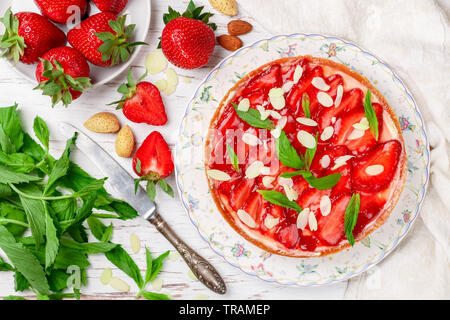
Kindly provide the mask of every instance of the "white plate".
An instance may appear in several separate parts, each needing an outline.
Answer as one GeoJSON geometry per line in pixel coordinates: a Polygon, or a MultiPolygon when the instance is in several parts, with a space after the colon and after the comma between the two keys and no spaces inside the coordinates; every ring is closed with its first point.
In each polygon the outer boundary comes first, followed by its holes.
{"type": "Polygon", "coordinates": [[[266,281],[287,285],[310,286],[324,285],[348,279],[365,271],[379,262],[391,252],[404,237],[418,215],[427,187],[429,167],[429,147],[422,117],[411,94],[404,84],[388,66],[368,52],[353,44],[338,38],[312,34],[294,34],[278,36],[259,41],[248,47],[242,48],[225,59],[213,70],[199,86],[189,104],[181,124],[175,159],[177,184],[181,198],[192,222],[202,237],[214,251],[232,265],[251,275],[256,276],[266,281]],[[399,118],[408,158],[408,169],[405,187],[397,205],[383,225],[353,247],[325,257],[306,258],[292,258],[271,254],[257,247],[243,238],[227,223],[218,210],[211,196],[204,170],[204,140],[212,117],[223,97],[234,84],[247,73],[266,63],[280,58],[307,54],[318,57],[327,58],[347,66],[368,78],[384,96],[393,108],[399,118]]]}
{"type": "MultiPolygon", "coordinates": [[[[127,14],[127,24],[136,24],[135,32],[132,41],[145,41],[150,27],[151,7],[151,0],[129,0],[127,7],[120,15],[127,14]]],[[[143,46],[138,46],[128,61],[110,68],[102,68],[89,63],[91,70],[91,78],[94,87],[107,83],[116,77],[124,71],[128,69],[133,60],[138,54],[143,46]]],[[[0,14],[2,17],[4,13],[10,6],[14,14],[21,11],[30,11],[40,13],[39,9],[33,0],[0,0],[0,14]]],[[[19,62],[15,67],[16,71],[32,82],[36,84],[36,79],[35,75],[36,65],[27,65],[19,62]]],[[[100,12],[93,3],[89,4],[90,15],[100,12]]],[[[66,33],[70,29],[66,25],[54,23],[66,33]]],[[[2,24],[0,26],[0,33],[4,33],[4,28],[2,24]]]]}

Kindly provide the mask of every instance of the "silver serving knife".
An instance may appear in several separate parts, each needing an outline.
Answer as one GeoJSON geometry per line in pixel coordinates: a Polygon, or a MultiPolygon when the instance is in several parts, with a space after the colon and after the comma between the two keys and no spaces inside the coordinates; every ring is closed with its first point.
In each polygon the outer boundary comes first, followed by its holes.
{"type": "Polygon", "coordinates": [[[72,137],[75,132],[78,132],[78,137],[76,141],[76,145],[91,161],[97,165],[108,178],[109,184],[115,189],[116,193],[124,199],[145,219],[154,225],[160,233],[166,237],[169,242],[173,245],[198,279],[202,283],[211,290],[219,294],[226,294],[226,286],[224,281],[214,267],[185,243],[178,236],[169,226],[157,212],[155,204],[150,200],[142,187],[139,187],[136,194],[134,188],[134,179],[128,172],[94,141],[85,134],[75,127],[68,123],[63,122],[58,125],[61,132],[66,138],[72,137]]]}

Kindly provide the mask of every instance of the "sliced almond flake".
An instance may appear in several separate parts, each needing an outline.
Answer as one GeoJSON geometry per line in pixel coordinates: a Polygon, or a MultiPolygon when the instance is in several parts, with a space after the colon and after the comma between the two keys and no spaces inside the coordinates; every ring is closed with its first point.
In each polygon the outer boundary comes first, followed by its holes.
{"type": "Polygon", "coordinates": [[[293,182],[292,178],[286,178],[279,176],[278,179],[278,183],[283,186],[286,186],[293,187],[293,182]]]}
{"type": "Polygon", "coordinates": [[[252,179],[260,175],[261,174],[261,170],[264,166],[263,162],[259,161],[254,161],[253,163],[248,166],[245,173],[245,177],[249,179],[252,179]]]}
{"type": "Polygon", "coordinates": [[[134,233],[133,232],[130,236],[130,245],[133,253],[136,254],[140,251],[141,245],[141,243],[139,237],[134,233]]]}
{"type": "Polygon", "coordinates": [[[309,149],[311,149],[315,148],[316,144],[316,141],[314,136],[306,131],[302,130],[300,130],[297,135],[297,138],[300,143],[305,147],[309,149]]]}
{"type": "Polygon", "coordinates": [[[365,135],[365,131],[364,131],[357,129],[353,129],[353,130],[347,138],[349,140],[356,140],[364,136],[365,135]]]}
{"type": "Polygon", "coordinates": [[[317,98],[320,104],[325,107],[331,107],[333,104],[334,103],[333,100],[330,95],[325,92],[321,91],[317,93],[317,98]]]}
{"type": "Polygon", "coordinates": [[[315,213],[311,211],[309,214],[308,220],[308,224],[311,231],[316,231],[317,229],[317,221],[315,215],[315,213]]]}
{"type": "Polygon", "coordinates": [[[325,141],[329,139],[333,136],[334,131],[334,127],[330,126],[329,126],[325,128],[324,129],[320,137],[322,141],[325,141]]]}
{"type": "Polygon", "coordinates": [[[382,165],[371,165],[366,168],[365,171],[368,175],[373,176],[381,174],[384,170],[384,166],[382,165]]]}
{"type": "Polygon", "coordinates": [[[121,292],[129,292],[130,290],[130,286],[126,282],[121,279],[116,277],[112,277],[110,280],[109,285],[113,288],[121,292]]]}
{"type": "Polygon", "coordinates": [[[169,260],[174,261],[180,258],[181,256],[178,251],[174,250],[170,251],[169,257],[168,255],[169,260]]]}
{"type": "Polygon", "coordinates": [[[173,68],[168,68],[166,72],[166,75],[167,85],[164,91],[166,95],[170,95],[175,91],[178,84],[178,76],[176,72],[173,68]]]}
{"type": "Polygon", "coordinates": [[[328,91],[330,88],[330,86],[326,83],[324,79],[320,77],[314,77],[312,80],[311,84],[318,89],[322,91],[328,91]]]}
{"type": "Polygon", "coordinates": [[[279,221],[279,218],[275,218],[272,216],[268,214],[265,219],[264,222],[264,224],[267,229],[271,229],[277,225],[278,225],[279,221]]]}
{"type": "Polygon", "coordinates": [[[304,117],[300,117],[295,120],[301,124],[308,126],[317,126],[318,124],[317,122],[309,118],[304,117]]]}
{"type": "Polygon", "coordinates": [[[278,139],[280,137],[281,133],[281,131],[282,129],[277,127],[277,128],[274,129],[270,131],[271,135],[275,138],[278,139]]]}
{"type": "Polygon", "coordinates": [[[294,84],[294,82],[292,81],[288,81],[284,83],[282,87],[282,88],[285,93],[289,92],[292,88],[294,84]]]}
{"type": "Polygon", "coordinates": [[[109,284],[112,277],[112,270],[109,268],[105,268],[102,273],[100,279],[101,283],[105,285],[109,284]]]}
{"type": "Polygon", "coordinates": [[[364,117],[359,121],[361,122],[353,124],[353,128],[363,131],[364,131],[368,130],[370,126],[369,125],[368,119],[365,117],[364,117]]]}
{"type": "Polygon", "coordinates": [[[222,181],[227,181],[231,179],[231,177],[226,173],[222,171],[215,169],[211,169],[207,170],[207,175],[211,178],[215,180],[222,181]]]}
{"type": "Polygon", "coordinates": [[[267,110],[267,111],[271,117],[278,120],[282,118],[281,114],[278,112],[274,110],[267,110]]]}
{"type": "Polygon", "coordinates": [[[334,170],[346,164],[346,162],[350,159],[354,157],[355,156],[348,155],[344,155],[346,156],[337,157],[339,158],[335,159],[335,164],[332,169],[333,170],[334,170]]]}
{"type": "Polygon", "coordinates": [[[309,208],[305,208],[298,214],[297,221],[297,228],[303,230],[307,226],[308,222],[308,218],[310,213],[310,209],[309,208]]]}
{"type": "Polygon", "coordinates": [[[264,186],[264,187],[269,188],[273,188],[274,186],[273,187],[272,183],[275,179],[275,177],[269,176],[265,176],[262,178],[262,182],[264,186]]]}
{"type": "Polygon", "coordinates": [[[280,118],[276,125],[276,128],[280,128],[280,130],[283,130],[287,122],[287,118],[288,117],[284,116],[280,118]]]}
{"type": "Polygon", "coordinates": [[[338,85],[337,90],[337,92],[334,104],[336,108],[337,107],[340,105],[340,104],[342,100],[343,94],[343,87],[342,85],[338,85]]]}
{"type": "Polygon", "coordinates": [[[331,202],[330,198],[326,195],[323,195],[320,202],[320,209],[322,216],[327,216],[331,211],[331,202]]]}
{"type": "Polygon", "coordinates": [[[260,105],[255,106],[260,113],[260,118],[261,120],[265,120],[269,117],[270,113],[260,105]]]}
{"type": "Polygon", "coordinates": [[[265,166],[261,168],[260,173],[263,175],[269,175],[271,171],[271,168],[266,166],[265,166]]]}
{"type": "Polygon", "coordinates": [[[163,284],[163,280],[161,278],[157,278],[152,281],[151,280],[151,285],[153,290],[158,292],[159,291],[162,289],[163,284]]]}
{"type": "Polygon", "coordinates": [[[269,92],[269,98],[270,102],[272,105],[276,110],[280,110],[284,108],[285,107],[285,103],[284,92],[282,88],[272,88],[269,92]]]}
{"type": "Polygon", "coordinates": [[[246,132],[242,135],[242,141],[251,146],[256,146],[262,143],[260,139],[254,135],[250,133],[246,132]]]}
{"type": "Polygon", "coordinates": [[[188,277],[192,280],[197,281],[198,279],[194,273],[193,273],[191,269],[189,269],[187,273],[188,277]]]}
{"type": "Polygon", "coordinates": [[[284,190],[287,198],[291,201],[296,201],[298,198],[298,194],[292,187],[285,185],[283,185],[284,190]]]}
{"type": "Polygon", "coordinates": [[[157,87],[159,91],[164,91],[166,89],[167,85],[167,81],[164,79],[160,79],[162,80],[159,80],[155,82],[155,86],[157,87]]]}
{"type": "Polygon", "coordinates": [[[332,117],[331,120],[331,121],[333,125],[336,121],[336,117],[332,117]]]}
{"type": "Polygon", "coordinates": [[[294,84],[296,84],[301,78],[303,74],[303,69],[301,65],[297,65],[294,72],[293,79],[294,84]]]}
{"type": "Polygon", "coordinates": [[[248,98],[245,98],[241,100],[238,105],[237,109],[240,111],[246,112],[248,111],[250,106],[250,102],[248,98]]]}
{"type": "Polygon", "coordinates": [[[151,74],[157,74],[163,71],[167,68],[168,64],[168,61],[163,53],[161,49],[157,49],[147,55],[146,59],[145,64],[147,71],[151,74]]]}
{"type": "Polygon", "coordinates": [[[255,228],[256,226],[256,224],[253,218],[245,211],[241,209],[237,211],[237,214],[240,220],[249,227],[251,228],[255,228]]]}
{"type": "Polygon", "coordinates": [[[330,164],[331,160],[329,156],[328,155],[324,155],[320,160],[319,162],[323,169],[324,168],[328,168],[328,167],[330,164]]]}

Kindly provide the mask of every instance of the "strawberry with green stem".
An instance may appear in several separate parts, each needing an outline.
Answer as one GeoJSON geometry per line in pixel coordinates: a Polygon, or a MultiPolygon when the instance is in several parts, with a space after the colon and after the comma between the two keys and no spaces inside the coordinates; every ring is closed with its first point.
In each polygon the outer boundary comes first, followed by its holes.
{"type": "Polygon", "coordinates": [[[214,15],[208,12],[202,13],[203,7],[195,7],[194,1],[190,1],[186,11],[182,14],[169,7],[169,12],[163,15],[163,20],[166,25],[162,33],[160,46],[167,59],[173,64],[178,67],[186,69],[192,69],[200,67],[207,64],[214,50],[216,41],[214,31],[218,27],[213,23],[209,23],[209,18],[214,15]]]}
{"type": "Polygon", "coordinates": [[[125,116],[131,121],[137,123],[146,123],[150,125],[160,126],[167,123],[167,117],[161,95],[157,87],[150,82],[142,81],[147,75],[147,72],[135,82],[130,68],[127,77],[127,83],[122,84],[117,91],[123,95],[121,99],[108,105],[118,104],[117,109],[122,109],[125,116]]]}
{"type": "Polygon", "coordinates": [[[136,26],[135,24],[125,25],[126,19],[126,15],[117,17],[114,13],[106,12],[101,12],[90,17],[85,20],[68,32],[67,38],[70,44],[79,51],[93,64],[103,67],[109,67],[128,61],[136,46],[148,44],[144,42],[131,42],[129,41],[133,34],[136,26]]]}
{"type": "Polygon", "coordinates": [[[148,195],[151,200],[154,201],[156,196],[156,185],[158,185],[161,189],[172,197],[174,197],[173,188],[163,179],[171,175],[174,170],[174,166],[170,149],[162,136],[159,132],[154,131],[147,137],[137,151],[133,159],[133,168],[136,174],[141,177],[135,180],[135,190],[137,191],[139,182],[144,180],[148,181],[146,189],[148,195]]]}
{"type": "Polygon", "coordinates": [[[5,32],[0,39],[0,57],[5,56],[10,60],[13,60],[16,65],[19,60],[26,64],[32,64],[37,62],[41,56],[51,49],[57,47],[64,45],[66,41],[66,35],[46,18],[39,14],[31,12],[21,12],[13,14],[10,8],[0,20],[5,26],[5,32]]]}
{"type": "Polygon", "coordinates": [[[74,100],[80,97],[86,88],[92,87],[90,77],[90,70],[89,66],[83,55],[73,48],[65,46],[52,49],[42,56],[36,70],[36,77],[39,83],[35,89],[41,89],[44,95],[51,96],[53,108],[57,103],[62,102],[67,107],[74,100]]]}

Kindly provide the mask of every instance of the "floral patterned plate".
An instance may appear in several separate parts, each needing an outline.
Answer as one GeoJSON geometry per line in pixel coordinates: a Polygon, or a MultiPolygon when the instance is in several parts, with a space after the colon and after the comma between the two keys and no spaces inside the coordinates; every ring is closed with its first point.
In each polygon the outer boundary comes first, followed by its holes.
{"type": "Polygon", "coordinates": [[[295,34],[287,36],[283,35],[259,41],[247,47],[242,48],[223,60],[206,78],[200,85],[188,105],[180,129],[175,155],[177,185],[184,205],[192,222],[202,237],[212,249],[229,263],[250,275],[256,276],[266,281],[287,285],[310,286],[328,284],[348,279],[365,271],[380,261],[393,250],[404,237],[418,215],[427,187],[429,168],[429,147],[422,117],[411,94],[404,84],[390,68],[376,57],[353,44],[338,38],[312,34],[295,34]],[[234,231],[223,218],[210,194],[204,169],[204,140],[212,117],[223,97],[234,84],[247,73],[266,63],[276,59],[299,55],[310,55],[329,59],[347,66],[366,77],[383,94],[398,116],[405,142],[408,159],[408,171],[404,190],[397,205],[386,222],[382,226],[352,248],[328,256],[315,258],[293,258],[271,254],[248,242],[234,231]]]}

